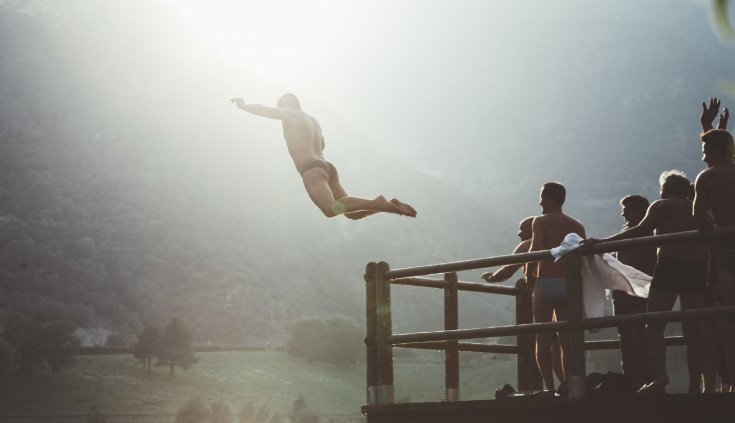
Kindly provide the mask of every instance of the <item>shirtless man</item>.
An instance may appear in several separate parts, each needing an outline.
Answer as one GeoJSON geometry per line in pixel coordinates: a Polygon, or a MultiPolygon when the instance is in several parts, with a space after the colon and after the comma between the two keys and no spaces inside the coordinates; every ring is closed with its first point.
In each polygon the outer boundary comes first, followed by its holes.
{"type": "MultiPolygon", "coordinates": [[[[704,243],[689,243],[662,246],[658,249],[657,260],[650,288],[647,307],[647,312],[671,311],[678,295],[682,310],[703,307],[707,274],[708,251],[704,243]]],[[[635,226],[602,240],[591,239],[584,241],[585,245],[593,245],[598,242],[611,241],[645,236],[652,232],[656,235],[693,230],[695,225],[692,215],[692,204],[688,197],[690,190],[690,182],[681,171],[671,170],[662,173],[659,179],[661,190],[661,198],[650,205],[644,218],[635,226]]],[[[649,394],[663,394],[669,382],[665,359],[666,349],[664,338],[666,323],[652,322],[647,325],[646,332],[653,368],[654,380],[641,387],[638,392],[649,394]]],[[[700,382],[703,371],[704,351],[700,322],[690,320],[682,323],[682,328],[687,348],[687,361],[690,379],[689,386],[689,393],[700,393],[700,382]]]]}
{"type": "MultiPolygon", "coordinates": [[[[535,217],[532,223],[532,238],[530,251],[547,250],[560,245],[567,234],[576,233],[583,238],[586,236],[584,226],[578,221],[562,212],[562,208],[565,201],[566,191],[563,185],[557,182],[547,182],[541,187],[540,202],[544,215],[535,217]]],[[[533,290],[533,308],[534,322],[550,322],[555,314],[558,320],[567,320],[566,289],[566,271],[564,263],[548,260],[538,262],[537,265],[529,264],[526,270],[526,278],[533,290]]],[[[554,389],[554,382],[552,368],[552,348],[554,333],[539,333],[537,337],[537,360],[547,389],[554,389]]],[[[568,365],[568,356],[564,352],[569,340],[565,333],[561,332],[563,364],[568,365]]]]}
{"type": "Polygon", "coordinates": [[[231,102],[244,111],[260,116],[282,121],[283,132],[289,153],[302,179],[307,192],[311,199],[328,218],[343,214],[348,218],[355,220],[383,212],[415,217],[417,213],[414,208],[396,199],[388,200],[382,195],[369,199],[349,196],[341,184],[337,171],[333,164],[324,159],[323,152],[325,145],[320,125],[315,118],[305,113],[295,95],[287,93],[278,100],[277,107],[270,107],[258,104],[246,104],[242,98],[232,98],[231,102]]]}
{"type": "MultiPolygon", "coordinates": [[[[533,215],[523,220],[519,225],[519,230],[517,234],[521,241],[512,253],[514,254],[524,253],[529,251],[531,246],[533,215]]],[[[503,266],[495,272],[486,272],[481,277],[486,281],[492,283],[499,283],[507,280],[520,268],[525,266],[522,264],[511,264],[503,266]]],[[[552,351],[553,371],[559,380],[564,380],[564,369],[561,360],[561,354],[559,336],[552,337],[552,351]]],[[[537,376],[539,371],[537,367],[537,376]]]]}
{"type": "MultiPolygon", "coordinates": [[[[735,226],[735,165],[733,161],[733,136],[724,129],[712,129],[701,135],[703,155],[702,159],[709,167],[700,173],[695,181],[694,219],[698,227],[702,229],[712,228],[712,224],[709,216],[712,216],[717,227],[735,226]]],[[[726,305],[735,305],[735,240],[722,240],[717,242],[716,256],[717,280],[717,287],[726,305]]],[[[720,319],[718,323],[719,338],[725,353],[725,360],[731,380],[735,380],[735,339],[731,319],[720,319]]]]}
{"type": "MultiPolygon", "coordinates": [[[[534,217],[528,217],[521,222],[519,226],[519,230],[517,234],[521,241],[517,246],[513,252],[513,254],[524,253],[529,251],[531,245],[532,229],[532,224],[534,217]]],[[[507,280],[520,268],[524,266],[523,264],[511,264],[503,266],[495,272],[486,272],[481,276],[486,282],[496,283],[503,282],[507,280]]]]}

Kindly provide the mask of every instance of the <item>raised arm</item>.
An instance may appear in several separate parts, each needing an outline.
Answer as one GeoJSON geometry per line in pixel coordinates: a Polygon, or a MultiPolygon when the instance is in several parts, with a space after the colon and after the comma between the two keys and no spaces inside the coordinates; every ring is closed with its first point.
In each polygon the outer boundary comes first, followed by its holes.
{"type": "Polygon", "coordinates": [[[236,105],[240,109],[252,114],[272,119],[294,121],[301,117],[301,113],[285,109],[275,107],[271,107],[259,104],[246,104],[242,98],[231,98],[231,103],[236,105]]]}
{"type": "Polygon", "coordinates": [[[702,127],[703,131],[706,132],[713,129],[713,121],[717,116],[719,112],[720,104],[721,104],[719,99],[713,96],[710,100],[708,106],[704,101],[702,104],[702,111],[700,116],[700,120],[702,127]]]}
{"type": "Polygon", "coordinates": [[[727,125],[729,118],[729,109],[725,107],[724,112],[720,114],[719,119],[718,129],[726,130],[727,129],[727,125]]]}

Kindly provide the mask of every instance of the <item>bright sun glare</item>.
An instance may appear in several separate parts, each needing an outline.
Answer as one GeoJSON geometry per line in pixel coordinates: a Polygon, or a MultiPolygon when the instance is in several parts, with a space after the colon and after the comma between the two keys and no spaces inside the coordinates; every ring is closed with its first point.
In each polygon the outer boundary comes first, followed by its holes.
{"type": "Polygon", "coordinates": [[[269,80],[284,83],[294,80],[301,69],[310,65],[320,53],[320,49],[333,37],[338,36],[335,23],[339,21],[337,16],[340,8],[337,2],[325,1],[314,2],[299,0],[210,0],[205,2],[198,0],[170,0],[171,4],[181,9],[191,21],[200,35],[225,54],[250,70],[269,80]]]}

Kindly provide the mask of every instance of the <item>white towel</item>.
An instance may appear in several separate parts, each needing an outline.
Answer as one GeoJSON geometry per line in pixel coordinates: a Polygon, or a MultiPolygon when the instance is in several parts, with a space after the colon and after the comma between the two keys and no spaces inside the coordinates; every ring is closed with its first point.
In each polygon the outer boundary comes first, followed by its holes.
{"type": "MultiPolygon", "coordinates": [[[[606,296],[605,289],[618,290],[637,297],[648,298],[651,276],[622,263],[609,253],[602,254],[583,256],[581,262],[582,269],[583,297],[585,314],[587,318],[604,316],[606,296]]],[[[580,247],[582,239],[577,233],[571,233],[566,235],[561,245],[550,250],[556,262],[564,255],[580,247]]]]}

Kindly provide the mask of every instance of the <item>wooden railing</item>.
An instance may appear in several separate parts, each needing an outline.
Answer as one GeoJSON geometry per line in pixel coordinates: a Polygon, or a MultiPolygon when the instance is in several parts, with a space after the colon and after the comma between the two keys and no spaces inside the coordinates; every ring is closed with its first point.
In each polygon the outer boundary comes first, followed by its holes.
{"type": "MultiPolygon", "coordinates": [[[[569,355],[568,384],[571,398],[584,397],[586,372],[585,350],[619,349],[619,341],[599,341],[585,342],[584,330],[615,327],[620,324],[658,321],[663,322],[677,322],[694,319],[708,319],[735,316],[735,306],[647,313],[584,319],[583,314],[581,256],[651,246],[658,246],[708,240],[735,239],[735,227],[703,231],[692,231],[601,243],[582,252],[576,251],[568,254],[562,259],[566,266],[568,317],[566,321],[532,323],[531,295],[522,278],[512,287],[458,281],[457,272],[511,264],[519,264],[552,259],[549,250],[391,270],[387,262],[369,263],[366,268],[366,304],[367,404],[388,404],[394,402],[393,347],[445,350],[445,401],[456,401],[460,400],[459,383],[459,351],[468,351],[517,355],[518,390],[526,391],[531,387],[535,377],[534,334],[546,332],[567,331],[569,339],[569,355]],[[444,331],[392,334],[391,284],[433,288],[444,290],[444,331]],[[458,291],[466,291],[514,296],[516,300],[516,325],[465,329],[459,329],[458,308],[458,291]],[[467,340],[506,336],[517,336],[517,345],[488,344],[463,342],[467,340]],[[443,273],[443,280],[431,279],[423,276],[443,273]]],[[[682,337],[671,337],[666,339],[667,345],[683,345],[682,337]]]]}

